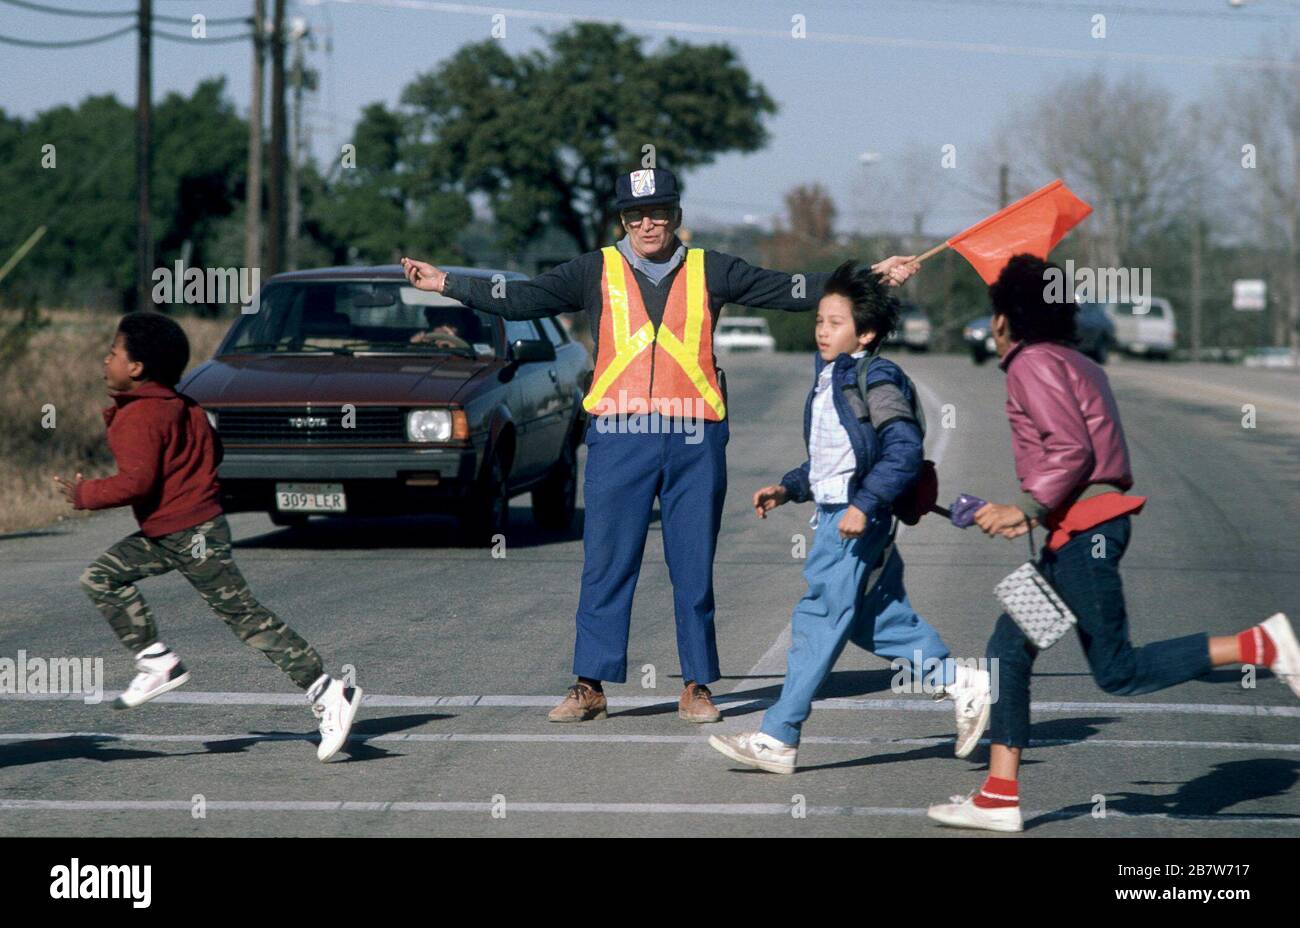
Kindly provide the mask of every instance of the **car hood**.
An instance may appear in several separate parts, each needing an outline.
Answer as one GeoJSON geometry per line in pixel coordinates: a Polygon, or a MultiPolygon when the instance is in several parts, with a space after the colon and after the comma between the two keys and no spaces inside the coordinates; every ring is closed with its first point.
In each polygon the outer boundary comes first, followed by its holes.
{"type": "Polygon", "coordinates": [[[204,363],[185,378],[178,389],[203,405],[282,404],[405,403],[447,402],[457,398],[471,382],[482,378],[497,362],[448,355],[413,357],[366,357],[334,355],[291,356],[251,355],[218,357],[204,363]]]}

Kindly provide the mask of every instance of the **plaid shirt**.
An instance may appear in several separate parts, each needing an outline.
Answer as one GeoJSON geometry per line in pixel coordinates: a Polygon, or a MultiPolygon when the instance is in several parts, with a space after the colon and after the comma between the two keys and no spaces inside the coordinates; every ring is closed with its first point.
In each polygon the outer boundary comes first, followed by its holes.
{"type": "MultiPolygon", "coordinates": [[[[848,485],[856,467],[855,455],[847,432],[841,422],[834,406],[831,388],[833,365],[828,363],[820,373],[813,401],[809,442],[810,467],[809,478],[814,501],[819,505],[841,505],[848,503],[848,485]]],[[[862,357],[866,352],[860,351],[851,356],[856,359],[862,357]]]]}

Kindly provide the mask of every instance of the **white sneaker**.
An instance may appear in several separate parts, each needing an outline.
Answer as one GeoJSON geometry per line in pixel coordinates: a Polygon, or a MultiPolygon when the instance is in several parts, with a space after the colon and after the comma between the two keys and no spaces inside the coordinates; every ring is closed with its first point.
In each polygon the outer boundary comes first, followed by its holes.
{"type": "Polygon", "coordinates": [[[708,742],[711,746],[732,760],[742,764],[778,774],[791,774],[796,770],[797,746],[787,745],[761,732],[749,732],[735,735],[711,735],[708,742]]]}
{"type": "Polygon", "coordinates": [[[114,709],[126,709],[136,707],[184,684],[189,680],[188,672],[177,656],[159,641],[137,654],[135,663],[138,673],[127,688],[112,704],[114,709]]]}
{"type": "Polygon", "coordinates": [[[1270,617],[1259,626],[1272,639],[1278,655],[1268,669],[1288,685],[1295,695],[1300,699],[1300,646],[1293,628],[1286,615],[1280,612],[1270,617]]]}
{"type": "Polygon", "coordinates": [[[327,761],[339,751],[346,742],[350,729],[363,695],[361,687],[349,687],[342,681],[323,675],[308,690],[312,711],[320,721],[319,728],[321,739],[317,752],[318,760],[327,761]]]}
{"type": "Polygon", "coordinates": [[[982,808],[974,804],[973,799],[976,793],[966,796],[952,796],[948,804],[938,804],[930,806],[927,813],[929,818],[947,826],[1003,832],[1023,832],[1023,821],[1019,805],[999,808],[982,808]]]}
{"type": "Polygon", "coordinates": [[[989,723],[991,710],[991,689],[989,672],[958,664],[955,670],[955,682],[945,687],[943,695],[954,700],[957,735],[955,745],[955,757],[962,758],[968,756],[978,744],[989,723]]]}

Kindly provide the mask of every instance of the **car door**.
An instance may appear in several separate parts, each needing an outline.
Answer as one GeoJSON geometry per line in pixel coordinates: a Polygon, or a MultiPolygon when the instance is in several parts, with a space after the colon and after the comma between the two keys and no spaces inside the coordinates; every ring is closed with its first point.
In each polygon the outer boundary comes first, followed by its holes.
{"type": "MultiPolygon", "coordinates": [[[[510,383],[509,401],[517,432],[517,441],[514,466],[512,470],[512,482],[529,480],[543,471],[550,461],[546,452],[548,437],[543,412],[553,408],[554,386],[552,375],[555,366],[554,362],[524,362],[513,365],[510,383]]],[[[534,320],[507,320],[505,328],[508,353],[516,340],[534,341],[544,337],[534,320]]]]}

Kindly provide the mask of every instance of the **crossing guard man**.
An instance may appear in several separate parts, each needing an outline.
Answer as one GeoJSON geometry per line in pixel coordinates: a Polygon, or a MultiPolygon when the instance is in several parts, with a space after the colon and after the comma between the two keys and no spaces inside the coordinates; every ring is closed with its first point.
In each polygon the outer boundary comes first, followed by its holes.
{"type": "MultiPolygon", "coordinates": [[[[631,608],[655,498],[660,500],[664,554],[673,588],[678,650],[684,687],[679,700],[678,717],[691,722],[715,722],[721,718],[707,685],[720,678],[714,623],[713,564],[726,486],[725,450],[729,434],[725,384],[714,361],[712,339],[719,311],[726,303],[799,312],[816,309],[829,273],[794,275],[755,267],[734,256],[685,246],[675,234],[682,221],[678,183],[670,170],[655,168],[622,173],[616,180],[616,207],[627,235],[615,244],[579,256],[527,281],[508,281],[493,294],[494,281],[448,274],[425,262],[401,259],[407,278],[417,288],[440,292],[470,307],[514,320],[581,311],[589,312],[597,359],[587,396],[584,558],[573,669],[578,679],[548,717],[557,723],[606,718],[607,704],[602,682],[625,682],[631,608]]],[[[896,286],[916,269],[910,257],[892,257],[874,267],[896,286]]]]}

